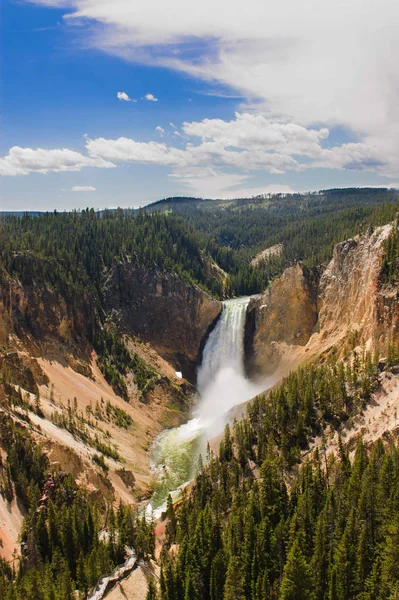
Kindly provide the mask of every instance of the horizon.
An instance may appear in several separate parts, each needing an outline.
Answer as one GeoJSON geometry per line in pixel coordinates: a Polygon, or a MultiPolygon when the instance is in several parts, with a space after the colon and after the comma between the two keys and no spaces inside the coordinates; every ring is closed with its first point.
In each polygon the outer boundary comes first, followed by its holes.
{"type": "Polygon", "coordinates": [[[0,161],[1,209],[5,211],[46,210],[105,206],[138,207],[168,196],[194,196],[212,198],[239,198],[274,192],[291,193],[339,187],[399,187],[399,111],[396,100],[399,81],[395,59],[399,52],[399,42],[394,25],[399,17],[399,6],[387,0],[380,3],[358,0],[349,6],[313,0],[304,8],[289,0],[273,7],[250,0],[244,15],[240,5],[223,1],[216,6],[206,0],[192,12],[182,0],[173,0],[167,7],[152,0],[139,8],[126,0],[89,2],[85,0],[4,0],[1,38],[3,43],[0,161]]]}
{"type": "Polygon", "coordinates": [[[350,186],[352,187],[340,187],[314,190],[295,192],[270,192],[253,196],[247,196],[228,198],[230,197],[220,197],[210,198],[197,196],[170,196],[151,201],[146,204],[135,206],[102,206],[98,207],[94,206],[85,206],[66,208],[62,209],[52,208],[45,210],[37,210],[29,208],[23,208],[16,210],[4,210],[0,209],[0,215],[38,214],[39,215],[51,213],[55,213],[59,214],[92,210],[96,212],[121,210],[132,211],[137,211],[159,203],[180,200],[197,202],[196,201],[210,202],[212,201],[219,202],[237,200],[249,200],[254,199],[279,197],[284,198],[291,196],[321,195],[324,193],[337,190],[370,190],[399,191],[399,187],[366,186],[362,187],[350,186]]]}

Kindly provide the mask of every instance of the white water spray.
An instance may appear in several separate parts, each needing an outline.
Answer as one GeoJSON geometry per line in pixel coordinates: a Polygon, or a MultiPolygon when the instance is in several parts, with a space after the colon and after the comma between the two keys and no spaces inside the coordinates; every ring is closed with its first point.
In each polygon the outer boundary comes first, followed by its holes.
{"type": "Polygon", "coordinates": [[[246,378],[244,367],[244,331],[246,314],[249,298],[245,297],[223,302],[223,311],[204,348],[202,362],[198,370],[197,381],[199,396],[199,402],[194,412],[192,420],[178,428],[164,431],[155,441],[152,451],[152,466],[157,479],[156,491],[152,500],[152,507],[157,508],[156,515],[162,510],[167,494],[174,490],[178,492],[180,486],[193,477],[199,454],[204,452],[207,441],[222,432],[225,425],[231,418],[229,411],[234,407],[250,399],[267,388],[267,382],[255,384],[246,378]]]}
{"type": "Polygon", "coordinates": [[[246,312],[249,301],[249,298],[245,297],[234,300],[228,300],[223,303],[223,311],[213,331],[211,332],[204,348],[202,362],[198,370],[197,381],[199,393],[203,396],[212,383],[218,372],[224,368],[231,367],[240,377],[244,376],[244,366],[243,362],[244,346],[244,332],[246,312]]]}
{"type": "Polygon", "coordinates": [[[265,389],[264,385],[257,385],[247,379],[245,375],[244,362],[244,332],[247,306],[250,300],[249,296],[237,299],[224,301],[222,314],[215,328],[211,333],[204,349],[202,362],[198,372],[198,389],[200,396],[200,402],[195,411],[200,427],[207,429],[209,434],[216,435],[223,429],[228,419],[228,412],[234,407],[248,400],[265,389]]]}

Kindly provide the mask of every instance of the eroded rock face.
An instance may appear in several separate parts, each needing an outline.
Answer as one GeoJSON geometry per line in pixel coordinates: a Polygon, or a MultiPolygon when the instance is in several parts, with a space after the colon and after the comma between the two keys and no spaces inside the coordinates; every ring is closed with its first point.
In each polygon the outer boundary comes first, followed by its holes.
{"type": "Polygon", "coordinates": [[[16,352],[11,352],[0,356],[0,372],[5,375],[8,382],[14,385],[19,386],[33,394],[38,393],[38,385],[48,385],[48,379],[38,363],[35,359],[26,355],[20,355],[16,352]]]}
{"type": "Polygon", "coordinates": [[[399,290],[397,286],[389,284],[381,285],[381,269],[385,243],[391,231],[391,225],[386,225],[340,244],[336,246],[332,260],[323,274],[320,285],[320,330],[325,340],[351,337],[354,345],[365,345],[370,349],[385,352],[390,339],[396,339],[399,331],[399,290]]]}
{"type": "Polygon", "coordinates": [[[250,375],[273,373],[281,359],[280,343],[305,346],[314,330],[318,317],[318,274],[315,270],[311,270],[299,262],[298,264],[285,270],[281,277],[273,281],[263,294],[251,300],[248,308],[245,332],[246,364],[250,375]]]}
{"type": "Polygon", "coordinates": [[[359,342],[365,343],[374,338],[377,318],[376,308],[380,298],[380,292],[378,283],[383,253],[383,243],[389,234],[390,226],[388,225],[374,232],[369,231],[364,234],[338,244],[334,249],[333,258],[323,273],[320,281],[319,292],[319,326],[320,334],[324,340],[337,340],[347,335],[349,331],[357,332],[359,342]]]}
{"type": "Polygon", "coordinates": [[[131,263],[117,264],[110,272],[104,287],[104,298],[107,309],[119,323],[125,333],[138,336],[151,344],[163,358],[169,362],[189,380],[195,381],[195,368],[201,357],[202,349],[207,336],[220,314],[222,306],[220,302],[213,299],[198,287],[184,282],[178,275],[157,272],[135,267],[131,263]]]}
{"type": "Polygon", "coordinates": [[[89,347],[88,340],[93,338],[95,326],[95,316],[91,299],[82,297],[77,299],[72,303],[68,302],[58,293],[45,284],[37,284],[23,285],[2,271],[0,281],[0,344],[6,345],[13,335],[22,340],[28,350],[34,354],[38,353],[40,345],[40,355],[45,351],[50,352],[58,350],[58,346],[62,346],[64,350],[80,358],[89,356],[89,347]]]}
{"type": "Polygon", "coordinates": [[[270,374],[280,367],[293,368],[304,361],[329,350],[334,345],[338,356],[359,346],[384,352],[389,338],[399,331],[399,291],[395,285],[380,286],[380,275],[385,242],[391,230],[391,225],[387,225],[374,231],[370,230],[361,235],[338,244],[334,250],[332,259],[322,274],[318,284],[316,275],[300,265],[287,269],[281,278],[274,281],[264,294],[250,303],[248,312],[246,330],[247,367],[250,374],[270,374]]]}

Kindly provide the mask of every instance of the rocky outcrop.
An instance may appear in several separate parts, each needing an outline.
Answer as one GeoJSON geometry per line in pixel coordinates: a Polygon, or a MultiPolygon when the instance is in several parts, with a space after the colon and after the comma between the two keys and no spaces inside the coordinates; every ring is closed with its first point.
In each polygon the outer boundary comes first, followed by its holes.
{"type": "Polygon", "coordinates": [[[334,347],[338,356],[358,346],[384,351],[389,338],[399,330],[399,294],[396,286],[380,286],[380,274],[385,242],[391,230],[390,224],[341,243],[335,247],[332,259],[322,274],[317,285],[317,276],[299,264],[286,270],[281,278],[274,281],[263,295],[251,301],[248,311],[246,329],[246,347],[247,369],[252,374],[269,374],[277,369],[286,370],[299,364],[334,347]]]}
{"type": "Polygon", "coordinates": [[[246,365],[250,375],[273,373],[281,360],[281,343],[304,346],[308,341],[314,330],[318,317],[318,274],[316,270],[311,270],[300,262],[294,266],[287,269],[280,278],[274,280],[262,295],[252,299],[248,307],[245,331],[246,365]]]}
{"type": "Polygon", "coordinates": [[[1,272],[0,281],[0,344],[4,346],[10,344],[12,340],[17,338],[24,343],[25,348],[34,354],[50,353],[58,350],[58,346],[62,345],[64,350],[76,357],[84,357],[88,359],[90,355],[88,340],[93,338],[95,326],[94,302],[88,297],[75,298],[70,302],[59,293],[46,284],[32,283],[28,285],[24,285],[8,276],[5,272],[1,272]]]}
{"type": "MultiPolygon", "coordinates": [[[[348,240],[337,245],[334,250],[332,259],[321,277],[319,292],[319,340],[315,337],[312,343],[335,341],[341,340],[352,333],[357,343],[373,345],[378,341],[378,330],[386,300],[385,293],[378,287],[385,241],[392,227],[388,225],[375,231],[371,230],[353,239],[348,240]]],[[[385,331],[390,331],[389,319],[385,319],[383,327],[385,331]]]]}
{"type": "Polygon", "coordinates": [[[0,356],[0,371],[2,376],[7,382],[20,387],[34,394],[38,393],[38,385],[48,385],[48,379],[35,358],[30,357],[25,354],[20,355],[16,352],[10,352],[0,356]]]}
{"type": "Polygon", "coordinates": [[[195,381],[195,367],[200,359],[204,342],[221,312],[221,303],[213,299],[197,286],[185,282],[177,275],[139,268],[129,263],[120,263],[110,270],[104,286],[104,301],[108,311],[118,322],[122,330],[129,335],[135,335],[150,343],[162,357],[172,364],[189,380],[195,381]]]}
{"type": "Polygon", "coordinates": [[[254,267],[258,267],[263,263],[267,263],[270,259],[274,257],[278,257],[282,254],[284,247],[282,243],[280,243],[272,246],[263,250],[256,255],[251,261],[251,265],[254,267]]]}
{"type": "MultiPolygon", "coordinates": [[[[105,309],[112,318],[117,320],[125,333],[136,336],[149,343],[165,359],[193,382],[195,378],[195,367],[201,356],[202,348],[209,332],[221,312],[221,303],[213,299],[196,285],[186,282],[177,275],[136,267],[127,262],[116,264],[108,273],[103,286],[105,309]]],[[[80,369],[79,359],[85,363],[89,361],[98,320],[96,311],[98,304],[94,298],[78,297],[68,298],[68,289],[62,294],[43,282],[33,282],[24,285],[12,278],[0,268],[0,345],[10,350],[24,349],[35,356],[50,355],[67,357],[68,364],[76,363],[76,369],[80,369]]],[[[217,274],[222,279],[223,271],[217,274]]]]}

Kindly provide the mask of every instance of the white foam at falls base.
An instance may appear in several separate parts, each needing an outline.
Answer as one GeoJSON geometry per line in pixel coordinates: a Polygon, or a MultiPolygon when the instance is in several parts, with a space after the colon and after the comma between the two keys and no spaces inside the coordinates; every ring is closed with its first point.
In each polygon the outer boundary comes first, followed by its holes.
{"type": "Polygon", "coordinates": [[[197,427],[203,430],[208,430],[213,429],[212,434],[217,435],[224,427],[229,417],[228,413],[232,408],[241,404],[254,397],[265,389],[264,383],[260,384],[256,384],[246,379],[244,375],[236,370],[231,365],[218,371],[213,380],[207,387],[195,412],[197,419],[197,427]],[[215,424],[220,422],[219,431],[215,430],[215,424]]]}

